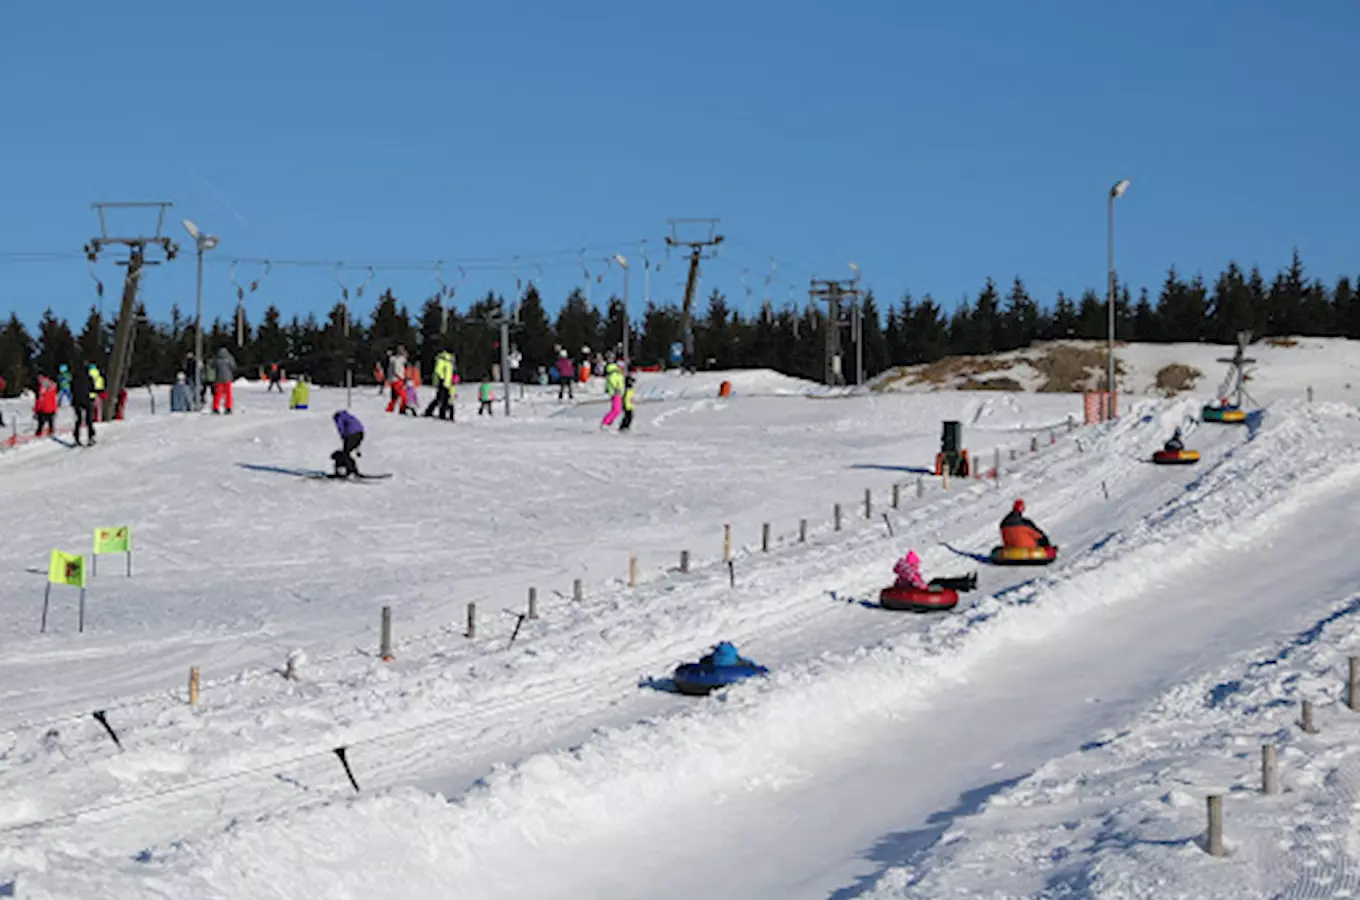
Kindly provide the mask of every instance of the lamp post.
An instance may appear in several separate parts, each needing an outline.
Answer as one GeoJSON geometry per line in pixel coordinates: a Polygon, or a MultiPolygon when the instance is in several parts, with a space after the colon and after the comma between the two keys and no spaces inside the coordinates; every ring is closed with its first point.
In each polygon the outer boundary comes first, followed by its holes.
{"type": "Polygon", "coordinates": [[[1115,309],[1116,277],[1114,259],[1114,217],[1115,201],[1124,194],[1130,184],[1130,180],[1124,179],[1114,184],[1110,189],[1108,199],[1108,326],[1107,349],[1107,418],[1114,419],[1116,410],[1115,391],[1115,370],[1113,352],[1115,325],[1115,309]]]}
{"type": "Polygon", "coordinates": [[[629,308],[629,283],[630,269],[627,259],[620,254],[614,254],[614,260],[623,268],[624,274],[623,311],[622,360],[625,365],[625,369],[630,368],[627,363],[630,358],[629,353],[630,333],[629,308]]]}
{"type": "Polygon", "coordinates": [[[202,233],[191,220],[185,219],[181,221],[188,234],[194,239],[197,251],[196,321],[195,328],[195,365],[193,394],[195,407],[200,409],[200,403],[203,366],[202,297],[204,251],[214,249],[220,240],[215,236],[202,233]]]}

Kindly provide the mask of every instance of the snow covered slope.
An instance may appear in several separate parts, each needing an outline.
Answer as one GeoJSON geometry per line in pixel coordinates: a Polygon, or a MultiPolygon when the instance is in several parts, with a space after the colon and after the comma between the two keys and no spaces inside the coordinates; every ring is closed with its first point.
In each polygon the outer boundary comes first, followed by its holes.
{"type": "MultiPolygon", "coordinates": [[[[373,396],[355,398],[371,432],[362,464],[398,473],[382,485],[319,483],[281,471],[317,466],[332,444],[326,396],[312,413],[287,414],[278,398],[244,390],[238,416],[140,419],[109,426],[92,452],[35,444],[0,458],[0,482],[23,532],[0,547],[6,574],[0,649],[0,888],[22,897],[237,896],[418,897],[687,896],[721,878],[737,896],[846,896],[889,883],[939,832],[939,817],[1126,719],[1174,675],[1202,667],[1207,644],[1236,650],[1293,627],[1334,599],[1320,577],[1297,606],[1270,603],[1232,578],[1257,545],[1353,497],[1360,423],[1348,407],[1279,403],[1249,428],[1195,426],[1190,436],[1205,458],[1199,468],[1166,470],[1144,462],[1173,426],[1194,420],[1197,400],[1151,401],[1113,425],[1067,432],[1077,397],[991,394],[867,395],[836,402],[758,397],[667,399],[640,408],[637,434],[599,435],[596,407],[535,399],[514,419],[479,420],[461,408],[459,425],[382,417],[373,396]],[[73,634],[70,594],[57,596],[51,633],[33,637],[46,549],[79,549],[94,526],[128,521],[138,545],[137,576],[103,573],[93,585],[87,634],[73,634]],[[905,546],[922,549],[928,573],[980,570],[980,588],[952,615],[889,614],[871,603],[905,546]],[[723,636],[775,669],[775,677],[702,702],[655,689],[674,666],[723,636]],[[1042,571],[978,566],[1017,492],[1064,549],[1058,564],[1042,571]],[[944,417],[961,419],[976,456],[1003,446],[1002,481],[940,484],[915,473],[932,460],[944,417]],[[375,660],[377,608],[389,603],[398,615],[396,662],[375,660]],[[204,701],[197,711],[183,704],[183,676],[192,664],[204,666],[204,701]],[[512,634],[529,586],[539,586],[541,619],[512,634]],[[722,522],[736,532],[735,587],[720,560],[722,522]],[[273,671],[299,645],[310,657],[296,683],[273,671]],[[363,793],[356,798],[333,750],[343,745],[363,793]],[[102,708],[123,742],[119,751],[88,714],[102,708]],[[478,636],[463,636],[463,606],[478,601],[478,636]],[[642,555],[642,583],[624,584],[629,552],[642,555]],[[689,575],[671,572],[680,548],[696,555],[689,575]],[[775,524],[772,552],[758,548],[762,521],[775,524]],[[844,504],[845,529],[831,530],[831,503],[844,504]],[[1197,585],[1189,594],[1167,594],[1171,577],[1197,585]],[[583,579],[585,603],[569,600],[571,579],[583,579]],[[889,509],[891,484],[903,483],[901,510],[889,509]],[[798,518],[810,519],[809,542],[796,541],[798,518]],[[872,488],[874,518],[855,508],[872,488]]],[[[1284,571],[1359,574],[1335,541],[1290,544],[1284,571]]]]}

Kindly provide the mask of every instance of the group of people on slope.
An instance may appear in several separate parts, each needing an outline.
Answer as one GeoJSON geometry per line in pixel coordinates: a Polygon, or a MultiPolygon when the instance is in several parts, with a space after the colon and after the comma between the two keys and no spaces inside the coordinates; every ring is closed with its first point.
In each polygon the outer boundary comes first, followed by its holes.
{"type": "MultiPolygon", "coordinates": [[[[208,393],[212,393],[212,413],[217,414],[232,414],[234,403],[232,387],[238,371],[238,362],[226,346],[221,346],[215,355],[207,358],[201,366],[201,379],[198,375],[200,368],[192,352],[186,355],[184,370],[176,374],[176,386],[172,387],[171,406],[173,412],[190,411],[189,406],[182,401],[189,391],[196,388],[198,397],[196,402],[200,408],[205,404],[208,393]],[[185,385],[178,400],[175,393],[179,385],[185,385]],[[196,380],[192,386],[189,382],[190,376],[196,380]]],[[[283,370],[273,363],[274,369],[271,373],[271,388],[275,372],[281,379],[283,370]]],[[[277,388],[282,392],[281,383],[277,388]]]]}
{"type": "MultiPolygon", "coordinates": [[[[1000,529],[1003,546],[1011,547],[1037,548],[1052,546],[1048,536],[1031,520],[1025,516],[1025,503],[1023,499],[1015,499],[1011,511],[1001,520],[1000,529]]],[[[934,587],[951,587],[957,589],[971,589],[976,586],[976,575],[969,576],[936,578],[927,582],[921,571],[921,559],[915,550],[908,550],[907,554],[895,563],[893,570],[896,580],[894,586],[924,591],[934,587]]]]}
{"type": "MultiPolygon", "coordinates": [[[[73,436],[76,443],[81,444],[81,427],[83,423],[89,446],[95,443],[94,423],[99,420],[99,405],[107,399],[105,380],[97,365],[91,362],[84,365],[77,364],[72,370],[66,363],[59,364],[58,377],[56,381],[43,374],[37,376],[34,398],[35,436],[54,435],[56,415],[63,401],[70,402],[75,417],[73,436]]],[[[122,419],[126,402],[126,390],[121,390],[116,407],[115,418],[122,419]]]]}

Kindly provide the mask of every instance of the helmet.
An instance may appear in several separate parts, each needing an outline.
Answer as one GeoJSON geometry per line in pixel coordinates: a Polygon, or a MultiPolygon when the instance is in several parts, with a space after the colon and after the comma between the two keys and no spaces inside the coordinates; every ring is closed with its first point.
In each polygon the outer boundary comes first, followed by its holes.
{"type": "Polygon", "coordinates": [[[1016,499],[1013,505],[1013,512],[1022,513],[1025,511],[1025,504],[1023,499],[1016,499]]]}
{"type": "Polygon", "coordinates": [[[906,555],[906,560],[909,565],[917,565],[920,563],[920,559],[915,550],[909,550],[906,555]]]}

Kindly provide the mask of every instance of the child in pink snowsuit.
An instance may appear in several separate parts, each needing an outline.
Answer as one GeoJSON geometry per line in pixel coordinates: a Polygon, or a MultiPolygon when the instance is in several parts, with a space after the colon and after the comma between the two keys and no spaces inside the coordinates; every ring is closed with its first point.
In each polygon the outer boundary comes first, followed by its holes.
{"type": "Polygon", "coordinates": [[[897,561],[894,567],[894,572],[897,577],[897,586],[914,588],[920,590],[926,590],[928,586],[923,577],[920,570],[920,558],[914,550],[909,550],[905,557],[897,561]]]}

